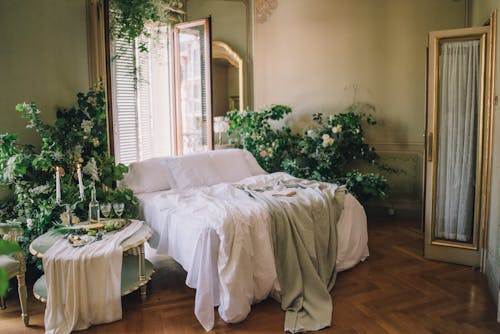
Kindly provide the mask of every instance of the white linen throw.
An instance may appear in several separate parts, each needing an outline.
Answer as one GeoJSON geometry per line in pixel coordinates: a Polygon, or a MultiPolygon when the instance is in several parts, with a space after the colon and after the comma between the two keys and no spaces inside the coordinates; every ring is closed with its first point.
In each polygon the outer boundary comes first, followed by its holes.
{"type": "Polygon", "coordinates": [[[103,240],[94,242],[79,248],[72,247],[66,239],[59,240],[44,254],[43,263],[46,278],[47,292],[47,303],[44,317],[46,334],[65,334],[75,330],[81,330],[89,328],[93,324],[107,323],[122,319],[121,296],[121,280],[122,254],[121,242],[137,231],[142,225],[142,221],[133,221],[122,230],[104,236],[103,240]]]}

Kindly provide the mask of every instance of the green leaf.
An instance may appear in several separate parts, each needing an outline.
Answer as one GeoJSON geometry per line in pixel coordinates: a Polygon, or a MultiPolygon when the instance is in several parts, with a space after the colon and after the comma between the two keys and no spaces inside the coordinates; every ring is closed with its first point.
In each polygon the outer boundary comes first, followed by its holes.
{"type": "Polygon", "coordinates": [[[0,297],[4,297],[6,294],[9,286],[9,282],[8,278],[7,273],[3,268],[0,268],[0,297]]]}
{"type": "Polygon", "coordinates": [[[11,241],[0,239],[0,255],[8,255],[21,251],[21,249],[17,243],[11,241]]]}

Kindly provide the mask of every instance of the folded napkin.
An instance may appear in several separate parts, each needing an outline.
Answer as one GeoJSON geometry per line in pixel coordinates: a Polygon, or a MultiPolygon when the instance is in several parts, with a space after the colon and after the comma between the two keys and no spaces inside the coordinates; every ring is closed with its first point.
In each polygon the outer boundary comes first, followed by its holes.
{"type": "Polygon", "coordinates": [[[121,301],[121,272],[123,252],[120,243],[138,230],[144,224],[139,221],[133,221],[122,230],[105,235],[104,239],[78,248],[72,247],[66,239],[62,239],[56,242],[43,256],[43,265],[46,277],[47,293],[47,303],[45,313],[45,329],[47,334],[65,334],[75,330],[83,330],[94,324],[106,323],[120,320],[122,316],[121,301]]]}

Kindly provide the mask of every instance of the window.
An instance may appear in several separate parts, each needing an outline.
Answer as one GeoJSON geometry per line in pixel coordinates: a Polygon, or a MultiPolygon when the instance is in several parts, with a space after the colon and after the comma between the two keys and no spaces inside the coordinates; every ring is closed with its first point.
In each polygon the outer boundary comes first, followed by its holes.
{"type": "Polygon", "coordinates": [[[170,45],[171,26],[159,25],[148,27],[150,37],[130,43],[123,39],[118,39],[111,42],[111,78],[112,86],[114,153],[117,161],[126,164],[154,157],[172,155],[174,150],[174,144],[173,137],[174,131],[172,115],[172,67],[170,45]],[[140,52],[138,46],[141,42],[145,44],[150,52],[140,52]]]}

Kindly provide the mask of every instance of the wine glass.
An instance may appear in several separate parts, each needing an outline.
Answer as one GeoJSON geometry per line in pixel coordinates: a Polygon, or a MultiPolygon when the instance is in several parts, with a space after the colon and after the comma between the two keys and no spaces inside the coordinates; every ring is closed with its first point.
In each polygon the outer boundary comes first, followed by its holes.
{"type": "Polygon", "coordinates": [[[111,208],[111,204],[109,203],[102,203],[100,206],[100,210],[102,214],[106,219],[110,216],[111,208]]]}
{"type": "Polygon", "coordinates": [[[116,214],[119,217],[117,218],[121,218],[122,213],[123,215],[124,207],[125,207],[124,203],[113,203],[113,209],[116,214]]]}

